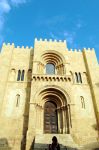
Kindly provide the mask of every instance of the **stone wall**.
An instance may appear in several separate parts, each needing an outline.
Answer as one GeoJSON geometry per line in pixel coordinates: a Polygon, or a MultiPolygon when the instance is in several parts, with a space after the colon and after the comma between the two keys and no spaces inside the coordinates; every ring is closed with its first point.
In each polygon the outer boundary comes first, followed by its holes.
{"type": "Polygon", "coordinates": [[[48,40],[50,41],[40,39],[40,40],[35,39],[34,48],[25,47],[15,47],[14,44],[3,44],[0,56],[0,106],[0,138],[6,139],[10,148],[17,150],[24,149],[26,143],[26,149],[29,150],[34,138],[38,133],[42,135],[44,134],[44,106],[46,101],[48,101],[48,98],[53,97],[53,103],[55,97],[55,102],[57,106],[57,109],[61,110],[62,119],[60,119],[58,124],[60,127],[60,122],[62,122],[63,130],[62,128],[61,134],[66,134],[67,126],[70,134],[72,135],[77,144],[81,144],[88,143],[92,141],[97,141],[98,136],[99,116],[99,101],[98,99],[99,95],[98,91],[99,85],[99,78],[98,76],[99,72],[99,68],[94,49],[74,50],[70,49],[70,51],[67,46],[66,41],[56,41],[48,40]],[[46,65],[47,63],[55,65],[55,74],[46,74],[46,65]],[[20,70],[21,76],[18,80],[18,74],[20,70]],[[24,79],[22,81],[22,71],[24,75],[24,79]],[[67,119],[66,117],[67,113],[69,115],[67,119]]]}

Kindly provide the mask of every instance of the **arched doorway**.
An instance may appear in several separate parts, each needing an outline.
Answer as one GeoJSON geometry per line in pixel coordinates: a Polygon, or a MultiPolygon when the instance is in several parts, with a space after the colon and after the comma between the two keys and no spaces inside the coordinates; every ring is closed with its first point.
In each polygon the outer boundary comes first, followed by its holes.
{"type": "Polygon", "coordinates": [[[40,91],[36,98],[37,98],[36,101],[37,102],[39,103],[34,103],[36,107],[35,114],[37,120],[35,120],[36,124],[36,133],[37,133],[41,132],[47,134],[45,133],[50,133],[50,134],[54,133],[63,134],[68,134],[70,133],[70,129],[72,125],[71,118],[71,113],[70,100],[68,95],[63,89],[62,91],[60,87],[58,90],[57,86],[55,87],[47,87],[47,86],[42,90],[40,91]]]}
{"type": "Polygon", "coordinates": [[[50,101],[48,101],[45,103],[44,110],[44,133],[57,133],[58,131],[58,124],[57,109],[57,105],[54,103],[50,101]]]}

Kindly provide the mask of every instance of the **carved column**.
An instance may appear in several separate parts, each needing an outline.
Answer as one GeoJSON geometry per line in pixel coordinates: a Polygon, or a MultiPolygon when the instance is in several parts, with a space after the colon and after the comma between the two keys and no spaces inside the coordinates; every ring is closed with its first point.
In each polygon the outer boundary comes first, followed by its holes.
{"type": "Polygon", "coordinates": [[[61,133],[61,125],[60,127],[61,122],[60,113],[60,108],[57,109],[58,119],[58,133],[61,133]]]}
{"type": "Polygon", "coordinates": [[[63,133],[66,134],[66,107],[64,105],[62,108],[63,120],[63,133]]]}

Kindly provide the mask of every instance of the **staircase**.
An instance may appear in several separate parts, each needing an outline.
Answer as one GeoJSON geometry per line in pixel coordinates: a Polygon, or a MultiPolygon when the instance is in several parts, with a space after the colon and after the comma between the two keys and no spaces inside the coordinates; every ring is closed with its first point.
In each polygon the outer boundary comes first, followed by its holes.
{"type": "Polygon", "coordinates": [[[52,137],[55,136],[56,136],[60,145],[61,149],[62,150],[78,150],[77,147],[78,147],[77,144],[76,145],[72,138],[70,134],[38,134],[37,136],[36,134],[34,145],[34,150],[48,150],[48,146],[51,142],[52,144],[52,137]]]}

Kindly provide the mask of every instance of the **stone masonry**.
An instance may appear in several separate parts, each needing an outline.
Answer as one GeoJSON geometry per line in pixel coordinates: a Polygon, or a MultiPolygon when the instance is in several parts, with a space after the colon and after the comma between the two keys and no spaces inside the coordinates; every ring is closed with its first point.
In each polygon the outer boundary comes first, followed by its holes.
{"type": "MultiPolygon", "coordinates": [[[[3,44],[1,49],[0,60],[0,150],[32,150],[35,145],[43,144],[44,140],[47,140],[46,137],[50,140],[54,134],[59,138],[60,144],[66,147],[65,137],[68,139],[72,139],[73,142],[80,147],[89,144],[93,142],[99,142],[99,65],[96,58],[95,50],[90,48],[81,50],[76,50],[68,49],[66,41],[49,40],[45,39],[45,40],[40,39],[40,40],[35,39],[34,47],[17,47],[13,44],[3,44]],[[42,138],[42,142],[40,141],[42,138]]],[[[71,145],[69,142],[66,144],[70,146],[71,145]]]]}

